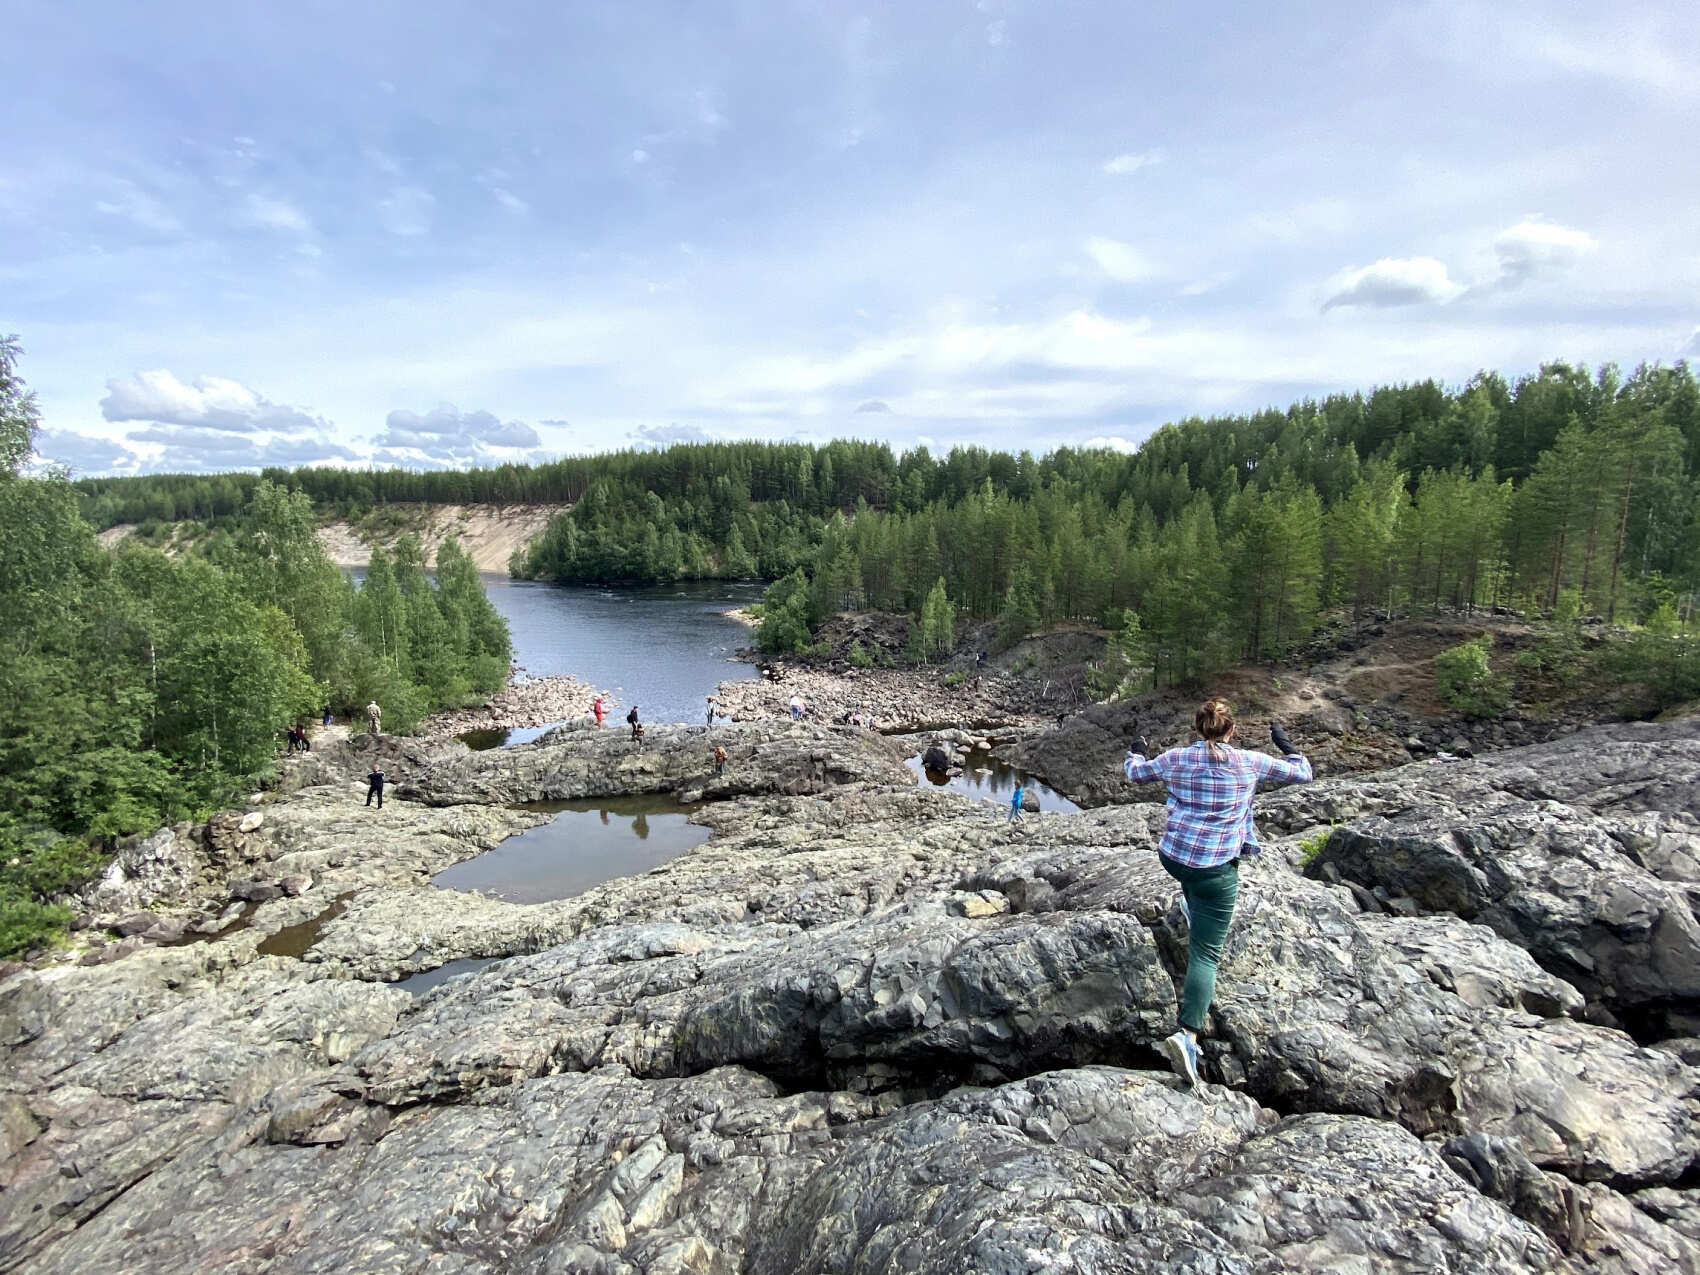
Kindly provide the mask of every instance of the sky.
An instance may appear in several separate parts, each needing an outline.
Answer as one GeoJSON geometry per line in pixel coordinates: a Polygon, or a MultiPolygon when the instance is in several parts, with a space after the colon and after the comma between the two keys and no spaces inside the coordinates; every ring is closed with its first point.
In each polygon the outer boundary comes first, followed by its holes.
{"type": "Polygon", "coordinates": [[[765,0],[243,3],[9,0],[0,57],[9,125],[0,171],[0,333],[16,332],[43,417],[39,453],[82,474],[250,468],[270,464],[465,466],[702,439],[886,439],[896,448],[1132,446],[1165,422],[1434,376],[1455,385],[1483,367],[1518,376],[1552,359],[1624,365],[1700,356],[1700,28],[1687,4],[1321,3],[1290,5],[1041,0],[765,0]]]}

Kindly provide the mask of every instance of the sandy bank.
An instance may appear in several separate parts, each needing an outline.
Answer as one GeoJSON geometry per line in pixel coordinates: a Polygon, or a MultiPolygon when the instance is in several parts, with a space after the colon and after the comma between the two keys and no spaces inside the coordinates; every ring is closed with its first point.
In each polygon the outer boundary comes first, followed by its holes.
{"type": "MultiPolygon", "coordinates": [[[[456,534],[481,571],[506,572],[511,554],[527,545],[542,532],[551,518],[567,506],[559,505],[502,505],[474,505],[392,506],[408,516],[408,526],[422,541],[429,561],[434,562],[436,550],[451,532],[456,534]]],[[[365,566],[369,561],[373,542],[390,547],[402,531],[369,540],[347,522],[335,522],[318,529],[318,537],[331,559],[340,566],[365,566]]]]}

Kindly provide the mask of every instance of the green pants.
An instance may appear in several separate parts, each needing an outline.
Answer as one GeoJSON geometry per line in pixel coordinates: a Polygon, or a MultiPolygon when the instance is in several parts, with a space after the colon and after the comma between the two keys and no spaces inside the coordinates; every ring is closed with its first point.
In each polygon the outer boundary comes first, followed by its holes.
{"type": "Polygon", "coordinates": [[[1181,1025],[1195,1032],[1202,1032],[1214,991],[1221,950],[1231,922],[1238,892],[1238,860],[1207,868],[1190,867],[1159,854],[1164,870],[1181,884],[1190,916],[1189,958],[1185,978],[1180,1018],[1181,1025]]]}

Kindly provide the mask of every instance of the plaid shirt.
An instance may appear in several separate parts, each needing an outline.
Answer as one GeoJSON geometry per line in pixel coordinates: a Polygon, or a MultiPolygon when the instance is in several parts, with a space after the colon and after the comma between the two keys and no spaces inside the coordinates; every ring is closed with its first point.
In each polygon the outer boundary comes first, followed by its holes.
{"type": "Polygon", "coordinates": [[[1124,767],[1128,780],[1138,782],[1161,780],[1167,785],[1167,824],[1158,851],[1178,863],[1194,867],[1214,867],[1244,854],[1260,853],[1252,816],[1252,800],[1261,779],[1304,784],[1314,777],[1309,761],[1295,753],[1282,760],[1263,753],[1221,745],[1214,757],[1208,744],[1201,741],[1185,748],[1170,750],[1150,760],[1130,752],[1124,767]]]}

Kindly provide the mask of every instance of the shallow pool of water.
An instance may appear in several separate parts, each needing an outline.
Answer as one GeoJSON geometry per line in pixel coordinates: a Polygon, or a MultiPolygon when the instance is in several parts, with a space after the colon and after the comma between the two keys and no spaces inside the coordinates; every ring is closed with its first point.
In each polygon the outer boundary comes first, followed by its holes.
{"type": "Polygon", "coordinates": [[[975,799],[993,798],[1007,805],[1018,782],[1025,781],[1028,792],[1035,797],[1042,812],[1079,812],[1079,806],[1041,781],[981,750],[972,750],[966,755],[964,773],[952,776],[926,770],[922,765],[920,755],[909,758],[907,764],[917,775],[917,782],[947,788],[975,799]]]}
{"type": "Polygon", "coordinates": [[[393,985],[418,996],[454,978],[475,972],[505,957],[478,957],[454,960],[434,969],[421,972],[398,981],[393,985]]]}
{"type": "Polygon", "coordinates": [[[534,741],[563,723],[550,723],[541,726],[518,728],[496,728],[478,729],[464,732],[456,737],[474,751],[481,751],[518,745],[534,741]]]}
{"type": "Polygon", "coordinates": [[[341,915],[346,908],[349,895],[345,894],[336,898],[327,909],[303,922],[279,930],[260,942],[255,950],[260,955],[283,956],[299,959],[318,941],[326,924],[341,915]]]}
{"type": "Polygon", "coordinates": [[[668,795],[527,803],[525,809],[554,813],[554,820],[506,839],[496,848],[437,874],[432,883],[442,888],[485,893],[510,902],[530,904],[571,897],[611,879],[644,873],[707,841],[710,829],[687,822],[691,807],[684,807],[668,795]]]}

